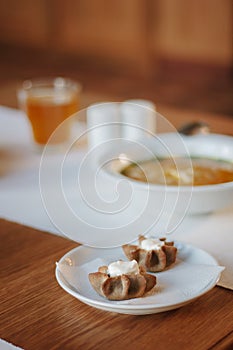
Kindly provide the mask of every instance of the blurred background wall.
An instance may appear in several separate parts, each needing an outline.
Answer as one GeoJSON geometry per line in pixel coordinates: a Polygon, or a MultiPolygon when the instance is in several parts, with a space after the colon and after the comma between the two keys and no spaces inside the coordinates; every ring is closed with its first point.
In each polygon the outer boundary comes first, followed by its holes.
{"type": "Polygon", "coordinates": [[[233,4],[232,0],[65,0],[0,0],[0,33],[1,67],[0,72],[2,76],[13,75],[21,78],[38,74],[75,74],[90,86],[100,86],[98,79],[102,79],[100,89],[104,89],[104,83],[109,81],[106,77],[115,78],[115,88],[118,95],[122,88],[129,96],[134,93],[141,97],[151,97],[150,90],[154,88],[153,93],[163,102],[188,104],[187,88],[194,99],[194,108],[204,108],[219,95],[219,102],[225,106],[225,113],[233,113],[233,108],[230,102],[232,90],[232,70],[233,4]],[[206,103],[200,99],[208,88],[211,95],[206,103]],[[195,99],[199,92],[199,107],[195,99]],[[12,62],[11,69],[4,69],[12,62]]]}

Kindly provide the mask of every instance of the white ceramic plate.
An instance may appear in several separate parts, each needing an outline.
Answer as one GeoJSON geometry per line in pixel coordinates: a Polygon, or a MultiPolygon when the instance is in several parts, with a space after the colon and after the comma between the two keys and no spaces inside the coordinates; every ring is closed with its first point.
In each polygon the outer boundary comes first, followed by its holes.
{"type": "Polygon", "coordinates": [[[84,303],[94,307],[108,311],[126,314],[142,315],[162,312],[174,309],[182,306],[192,301],[207,292],[215,286],[223,269],[222,267],[218,266],[216,260],[206,252],[193,246],[178,242],[175,242],[178,249],[177,261],[173,266],[165,271],[156,274],[157,278],[157,285],[153,294],[145,297],[122,301],[110,301],[98,295],[91,286],[88,279],[88,273],[97,271],[98,267],[103,264],[108,264],[113,261],[121,259],[126,260],[121,248],[107,249],[96,249],[83,246],[75,248],[63,256],[57,264],[56,271],[56,277],[59,284],[64,290],[84,303]]]}

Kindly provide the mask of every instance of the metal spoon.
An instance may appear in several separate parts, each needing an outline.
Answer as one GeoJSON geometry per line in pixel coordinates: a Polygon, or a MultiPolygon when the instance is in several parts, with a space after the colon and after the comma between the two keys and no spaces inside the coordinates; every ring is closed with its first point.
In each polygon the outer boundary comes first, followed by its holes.
{"type": "Polygon", "coordinates": [[[178,132],[185,135],[206,134],[209,134],[210,132],[210,128],[208,124],[204,122],[200,121],[195,121],[197,122],[193,122],[185,124],[178,129],[178,132]]]}

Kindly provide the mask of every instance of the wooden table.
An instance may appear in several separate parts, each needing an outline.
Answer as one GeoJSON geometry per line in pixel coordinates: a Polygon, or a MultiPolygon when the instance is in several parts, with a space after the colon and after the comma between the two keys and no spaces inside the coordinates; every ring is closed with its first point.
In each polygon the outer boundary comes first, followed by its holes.
{"type": "Polygon", "coordinates": [[[122,315],[95,309],[80,302],[63,291],[56,282],[54,273],[56,261],[77,244],[66,239],[30,228],[0,219],[1,243],[1,253],[0,258],[2,291],[1,292],[1,314],[0,321],[1,337],[27,350],[46,349],[170,349],[225,349],[228,345],[233,344],[233,296],[232,291],[217,287],[195,301],[182,308],[164,313],[142,316],[122,315]]]}
{"type": "MultiPolygon", "coordinates": [[[[27,350],[46,349],[71,349],[78,350],[99,349],[103,350],[108,349],[168,349],[230,349],[233,344],[233,293],[229,290],[217,287],[195,301],[179,309],[163,313],[141,316],[124,315],[102,311],[83,304],[60,288],[55,279],[55,264],[67,251],[79,245],[73,241],[0,219],[0,231],[1,239],[0,243],[1,295],[0,337],[27,350]]],[[[204,120],[210,123],[215,131],[233,135],[233,120],[222,116],[205,115],[204,120]]],[[[193,120],[196,115],[180,111],[171,111],[161,106],[161,112],[171,116],[171,121],[177,126],[185,120],[193,120]]]]}

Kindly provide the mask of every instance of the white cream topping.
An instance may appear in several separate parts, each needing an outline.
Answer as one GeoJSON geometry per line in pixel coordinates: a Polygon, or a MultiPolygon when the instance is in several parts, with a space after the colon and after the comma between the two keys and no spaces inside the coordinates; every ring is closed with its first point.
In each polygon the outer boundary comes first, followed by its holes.
{"type": "Polygon", "coordinates": [[[162,248],[160,247],[164,245],[164,241],[160,241],[159,239],[155,239],[147,238],[149,239],[145,239],[141,241],[140,247],[143,249],[148,251],[153,250],[157,250],[161,249],[162,248]]]}
{"type": "Polygon", "coordinates": [[[129,274],[133,273],[135,274],[139,273],[139,268],[138,264],[136,260],[128,261],[122,261],[120,260],[109,264],[108,269],[108,275],[109,273],[110,277],[113,277],[125,274],[129,274]]]}

